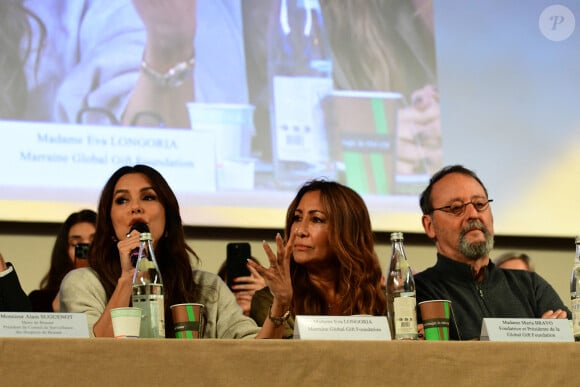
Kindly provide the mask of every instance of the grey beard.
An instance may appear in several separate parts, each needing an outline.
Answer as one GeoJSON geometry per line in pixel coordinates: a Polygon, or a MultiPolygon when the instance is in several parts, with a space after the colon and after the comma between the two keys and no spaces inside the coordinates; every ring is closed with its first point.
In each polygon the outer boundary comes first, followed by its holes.
{"type": "Polygon", "coordinates": [[[473,221],[465,228],[461,232],[459,239],[459,251],[467,258],[474,261],[482,257],[488,256],[494,245],[494,241],[493,237],[487,228],[480,221],[473,221]],[[485,241],[483,242],[470,243],[464,238],[468,230],[472,229],[475,227],[483,232],[485,236],[485,241]]]}

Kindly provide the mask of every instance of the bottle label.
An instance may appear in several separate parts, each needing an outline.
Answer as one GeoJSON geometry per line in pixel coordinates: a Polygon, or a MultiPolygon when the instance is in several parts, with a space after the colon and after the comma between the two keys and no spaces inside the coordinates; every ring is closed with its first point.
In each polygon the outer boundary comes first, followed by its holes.
{"type": "Polygon", "coordinates": [[[158,299],[155,303],[156,310],[155,315],[156,313],[155,319],[158,323],[156,329],[157,337],[165,337],[164,311],[164,297],[162,296],[158,298],[158,299]]]}
{"type": "Polygon", "coordinates": [[[273,80],[274,106],[274,130],[277,159],[281,161],[301,161],[308,160],[320,163],[326,163],[328,159],[328,149],[324,148],[327,142],[326,133],[320,106],[320,100],[332,89],[332,79],[323,77],[294,76],[275,76],[273,80]]]}
{"type": "Polygon", "coordinates": [[[165,337],[164,312],[164,295],[147,294],[141,295],[134,295],[132,299],[133,306],[141,308],[142,312],[142,316],[140,330],[140,337],[145,338],[161,338],[165,337]]]}
{"type": "Polygon", "coordinates": [[[394,298],[393,302],[394,310],[394,316],[395,338],[408,338],[412,336],[417,337],[416,303],[415,292],[402,292],[399,296],[394,298]]]}
{"type": "Polygon", "coordinates": [[[580,337],[580,298],[576,298],[571,300],[572,313],[573,321],[573,333],[575,337],[580,337]]]}

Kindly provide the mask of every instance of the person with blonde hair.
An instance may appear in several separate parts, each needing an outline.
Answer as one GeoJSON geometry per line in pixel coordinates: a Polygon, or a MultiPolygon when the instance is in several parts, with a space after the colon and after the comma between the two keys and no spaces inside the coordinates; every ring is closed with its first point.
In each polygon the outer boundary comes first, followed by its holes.
{"type": "Polygon", "coordinates": [[[524,270],[531,271],[535,271],[534,265],[531,258],[527,254],[523,253],[511,252],[507,252],[494,259],[494,264],[499,267],[506,269],[524,270]]]}

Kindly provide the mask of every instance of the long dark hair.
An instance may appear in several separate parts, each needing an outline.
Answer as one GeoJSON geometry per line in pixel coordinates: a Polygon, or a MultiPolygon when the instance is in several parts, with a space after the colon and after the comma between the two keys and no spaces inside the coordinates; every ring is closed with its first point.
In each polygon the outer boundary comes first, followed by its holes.
{"type": "Polygon", "coordinates": [[[361,0],[320,0],[335,61],[335,84],[338,89],[397,91],[408,95],[413,91],[436,81],[436,67],[433,35],[423,21],[418,17],[411,1],[361,0]]]}
{"type": "Polygon", "coordinates": [[[23,0],[1,0],[0,5],[0,118],[9,119],[18,119],[23,118],[27,104],[28,84],[24,68],[27,61],[31,55],[35,55],[34,68],[36,72],[46,34],[46,29],[42,21],[33,13],[23,6],[23,0]],[[33,29],[31,23],[35,23],[39,32],[38,41],[33,41],[33,29]]]}
{"type": "Polygon", "coordinates": [[[76,267],[69,257],[69,233],[71,228],[78,223],[90,223],[96,226],[97,219],[97,215],[95,211],[89,209],[85,209],[78,212],[75,212],[69,215],[58,232],[51,256],[51,263],[49,271],[43,278],[40,283],[40,289],[58,290],[65,275],[70,271],[76,267]]]}
{"type": "Polygon", "coordinates": [[[155,252],[163,280],[165,301],[165,321],[166,337],[174,337],[173,321],[171,316],[170,305],[197,301],[197,292],[193,280],[193,268],[190,256],[199,261],[198,256],[186,243],[178,202],[174,193],[167,182],[159,172],[151,167],[144,165],[123,166],[110,177],[102,191],[98,207],[97,229],[93,243],[89,252],[89,264],[96,271],[105,290],[108,299],[111,297],[121,273],[120,259],[114,230],[111,217],[111,211],[115,187],[120,178],[128,174],[144,174],[150,181],[152,187],[157,194],[160,202],[165,209],[166,221],[164,233],[156,245],[155,252]]]}
{"type": "MultiPolygon", "coordinates": [[[[328,217],[329,227],[329,239],[331,251],[337,262],[339,272],[337,290],[342,296],[342,315],[364,314],[377,315],[386,315],[386,295],[381,285],[382,271],[374,247],[374,236],[367,207],[360,195],[350,188],[336,182],[321,180],[312,180],[302,186],[287,210],[285,231],[286,239],[290,235],[296,210],[303,196],[308,192],[319,191],[322,206],[328,217]]],[[[321,293],[312,290],[316,289],[310,280],[305,267],[291,260],[291,273],[294,292],[292,309],[294,314],[320,315],[326,313],[326,303],[321,293]]]]}

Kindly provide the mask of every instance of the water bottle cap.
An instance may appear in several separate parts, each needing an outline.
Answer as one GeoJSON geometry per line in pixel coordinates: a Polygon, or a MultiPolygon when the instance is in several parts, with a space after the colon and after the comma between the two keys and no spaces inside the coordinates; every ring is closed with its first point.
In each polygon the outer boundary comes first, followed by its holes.
{"type": "Polygon", "coordinates": [[[401,241],[405,238],[403,238],[403,233],[401,232],[392,232],[390,236],[391,241],[401,241]]]}
{"type": "Polygon", "coordinates": [[[140,241],[148,241],[152,240],[152,236],[150,232],[143,232],[141,233],[140,234],[140,241]]]}

